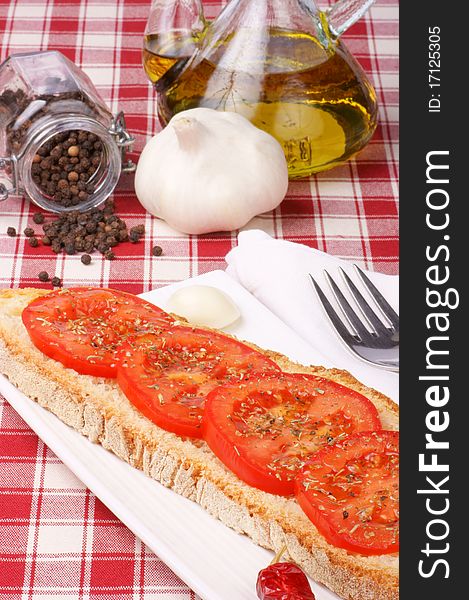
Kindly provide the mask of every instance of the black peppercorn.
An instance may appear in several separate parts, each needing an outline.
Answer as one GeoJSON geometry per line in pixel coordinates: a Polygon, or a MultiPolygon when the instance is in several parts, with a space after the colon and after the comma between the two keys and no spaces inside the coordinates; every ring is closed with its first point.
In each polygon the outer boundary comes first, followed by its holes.
{"type": "Polygon", "coordinates": [[[44,186],[48,194],[53,197],[56,192],[57,188],[57,186],[55,182],[53,181],[49,181],[46,186],[44,186]]]}
{"type": "Polygon", "coordinates": [[[43,282],[48,282],[49,280],[49,274],[45,271],[43,271],[38,274],[38,279],[43,282]]]}
{"type": "Polygon", "coordinates": [[[135,226],[130,229],[130,234],[133,232],[135,232],[139,234],[140,235],[144,235],[145,231],[145,226],[142,224],[138,224],[140,225],[135,226]]]}
{"type": "Polygon", "coordinates": [[[86,230],[89,234],[94,233],[95,233],[97,229],[97,225],[95,221],[93,220],[91,220],[86,223],[86,230]]]}
{"type": "Polygon", "coordinates": [[[29,227],[28,227],[24,229],[24,234],[26,237],[30,237],[34,236],[35,233],[33,229],[29,227]]]}
{"type": "Polygon", "coordinates": [[[140,236],[137,231],[132,231],[132,229],[131,228],[129,235],[129,239],[131,243],[136,243],[140,241],[140,236]]]}
{"type": "Polygon", "coordinates": [[[34,213],[32,218],[33,218],[34,223],[39,224],[45,223],[44,222],[45,218],[43,214],[41,213],[34,213]]]}
{"type": "Polygon", "coordinates": [[[162,255],[163,252],[161,247],[157,245],[152,248],[152,255],[157,257],[162,255]]]}
{"type": "Polygon", "coordinates": [[[28,239],[29,245],[32,247],[38,247],[39,243],[39,240],[35,237],[33,236],[28,239]]]}
{"type": "Polygon", "coordinates": [[[115,255],[113,251],[111,250],[109,250],[104,253],[104,255],[105,259],[109,260],[113,260],[115,257],[115,255]]]}
{"type": "Polygon", "coordinates": [[[91,256],[88,254],[83,254],[81,257],[81,262],[85,265],[89,265],[91,262],[91,256]]]}
{"type": "Polygon", "coordinates": [[[17,233],[15,228],[13,227],[8,227],[7,230],[7,235],[11,237],[16,237],[17,233]]]}
{"type": "Polygon", "coordinates": [[[61,279],[58,277],[56,276],[52,278],[51,283],[53,287],[61,287],[62,285],[61,279]]]}

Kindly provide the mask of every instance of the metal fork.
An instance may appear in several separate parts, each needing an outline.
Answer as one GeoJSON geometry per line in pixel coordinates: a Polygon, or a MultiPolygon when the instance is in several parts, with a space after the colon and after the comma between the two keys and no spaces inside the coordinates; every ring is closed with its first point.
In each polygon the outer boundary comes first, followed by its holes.
{"type": "Polygon", "coordinates": [[[356,271],[368,291],[384,321],[380,319],[354,283],[343,269],[339,268],[341,274],[360,312],[362,317],[354,310],[334,280],[325,269],[324,273],[326,279],[350,329],[347,328],[312,275],[310,276],[321,303],[332,324],[347,348],[364,361],[378,367],[392,371],[399,371],[399,317],[372,282],[358,266],[354,265],[356,271]]]}

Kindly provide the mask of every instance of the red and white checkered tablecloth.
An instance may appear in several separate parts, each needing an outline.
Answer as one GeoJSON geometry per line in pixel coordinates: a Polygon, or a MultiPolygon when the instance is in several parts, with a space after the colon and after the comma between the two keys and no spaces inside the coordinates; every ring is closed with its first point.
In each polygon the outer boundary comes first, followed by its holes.
{"type": "MultiPolygon", "coordinates": [[[[197,598],[195,594],[113,516],[51,452],[0,397],[0,600],[105,599],[197,598]]],[[[263,229],[274,236],[306,244],[384,272],[397,273],[398,263],[398,0],[378,0],[372,10],[344,36],[348,46],[372,78],[380,104],[380,123],[372,142],[353,162],[309,179],[291,182],[287,198],[275,212],[254,219],[247,227],[263,229]]],[[[141,68],[141,46],[150,0],[0,0],[0,62],[15,52],[51,49],[59,50],[87,71],[113,112],[125,110],[128,127],[137,138],[136,153],[156,128],[155,96],[141,68]]],[[[41,285],[36,275],[43,270],[60,277],[66,285],[106,285],[138,293],[225,266],[224,256],[236,244],[236,233],[195,236],[180,235],[144,212],[133,192],[131,176],[125,175],[114,194],[118,213],[131,225],[144,222],[147,230],[143,243],[119,245],[116,249],[117,260],[107,261],[94,254],[91,266],[82,265],[79,256],[56,256],[48,247],[30,248],[24,237],[10,238],[5,233],[9,225],[21,232],[30,223],[36,208],[26,200],[14,197],[0,204],[0,287],[41,285]],[[155,242],[163,247],[164,255],[158,258],[149,256],[155,242]]],[[[205,0],[206,16],[214,17],[223,1],[205,0]]]]}

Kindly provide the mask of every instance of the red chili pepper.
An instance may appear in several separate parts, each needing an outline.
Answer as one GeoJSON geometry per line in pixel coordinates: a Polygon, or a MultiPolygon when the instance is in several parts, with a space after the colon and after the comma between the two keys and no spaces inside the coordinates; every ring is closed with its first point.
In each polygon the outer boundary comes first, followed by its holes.
{"type": "Polygon", "coordinates": [[[260,571],[257,581],[256,589],[259,600],[316,600],[312,591],[306,576],[298,566],[288,562],[277,562],[260,571]]]}

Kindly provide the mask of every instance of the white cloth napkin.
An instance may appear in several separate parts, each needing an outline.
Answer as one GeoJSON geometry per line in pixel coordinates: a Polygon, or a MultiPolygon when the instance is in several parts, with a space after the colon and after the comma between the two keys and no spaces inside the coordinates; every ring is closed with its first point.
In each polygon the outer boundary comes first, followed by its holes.
{"type": "MultiPolygon", "coordinates": [[[[227,273],[241,284],[283,321],[307,341],[313,348],[324,356],[324,366],[346,369],[361,381],[398,401],[398,375],[369,365],[354,357],[343,345],[325,314],[308,277],[308,273],[312,274],[330,299],[329,287],[324,278],[323,270],[327,269],[340,282],[338,267],[341,266],[356,281],[356,277],[351,263],[303,245],[282,240],[276,240],[261,230],[242,231],[238,237],[238,246],[228,253],[226,260],[228,264],[227,273]]],[[[366,273],[396,311],[398,311],[399,277],[371,272],[366,273]]]]}

